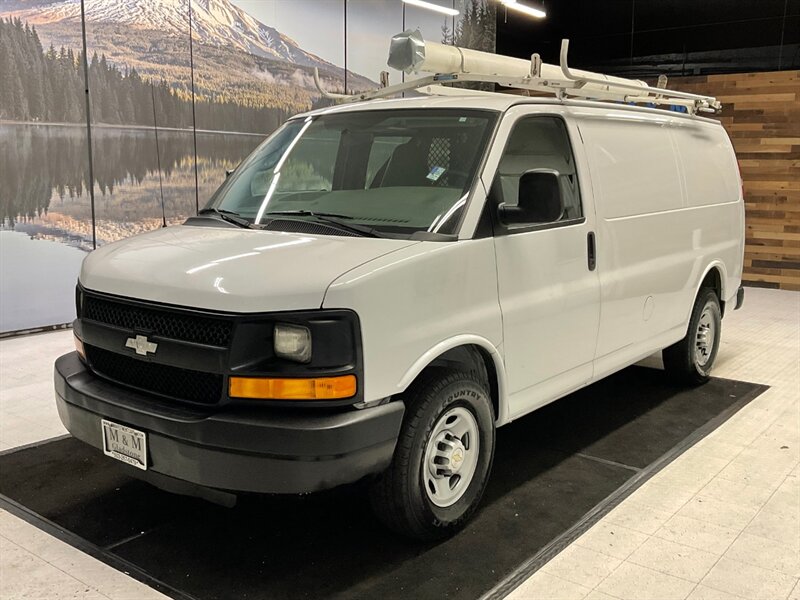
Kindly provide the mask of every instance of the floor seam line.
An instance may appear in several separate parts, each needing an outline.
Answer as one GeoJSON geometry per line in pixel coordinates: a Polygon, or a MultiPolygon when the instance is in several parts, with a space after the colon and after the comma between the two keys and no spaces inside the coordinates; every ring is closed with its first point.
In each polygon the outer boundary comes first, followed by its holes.
{"type": "MultiPolygon", "coordinates": [[[[709,569],[703,577],[698,585],[702,584],[711,572],[725,556],[730,549],[741,536],[745,530],[761,512],[763,510],[763,506],[772,498],[777,491],[777,487],[762,505],[756,512],[747,522],[742,529],[738,532],[734,538],[726,547],[722,552],[719,557],[709,569]]],[[[708,587],[718,591],[727,592],[727,590],[723,590],[710,584],[704,584],[708,587]]],[[[730,558],[728,560],[736,560],[730,558]]]]}
{"type": "Polygon", "coordinates": [[[617,462],[612,460],[594,456],[579,452],[574,455],[576,456],[597,462],[612,466],[615,466],[638,473],[643,469],[622,463],[617,462]]]}
{"type": "Polygon", "coordinates": [[[159,528],[158,527],[154,527],[144,531],[140,532],[124,538],[103,547],[104,550],[108,551],[112,551],[117,548],[127,543],[135,540],[139,538],[143,537],[152,532],[159,528]]]}
{"type": "MultiPolygon", "coordinates": [[[[0,534],[1,537],[11,544],[60,572],[81,584],[93,590],[103,597],[112,600],[109,596],[98,589],[97,586],[90,584],[74,574],[66,571],[58,565],[33,551],[33,550],[22,545],[4,535],[0,534]]],[[[109,567],[119,573],[122,571],[109,567]]],[[[92,558],[89,554],[81,553],[92,558]]]]}

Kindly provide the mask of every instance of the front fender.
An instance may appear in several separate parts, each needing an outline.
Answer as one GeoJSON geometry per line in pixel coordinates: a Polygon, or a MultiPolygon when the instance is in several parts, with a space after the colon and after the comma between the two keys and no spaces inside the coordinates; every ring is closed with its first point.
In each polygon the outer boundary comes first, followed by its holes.
{"type": "Polygon", "coordinates": [[[421,355],[404,374],[397,384],[397,394],[405,391],[412,382],[419,376],[421,372],[449,350],[464,346],[478,346],[487,352],[493,361],[497,377],[498,411],[496,418],[497,427],[508,421],[508,406],[506,392],[507,388],[505,367],[502,356],[498,348],[485,338],[475,335],[465,334],[455,336],[437,343],[421,355]]]}
{"type": "MultiPolygon", "coordinates": [[[[364,371],[364,397],[366,402],[381,400],[401,392],[432,359],[453,346],[469,340],[495,356],[502,343],[502,320],[496,282],[496,266],[493,239],[488,238],[453,242],[423,242],[384,256],[344,274],[329,286],[323,308],[345,307],[358,313],[361,325],[364,371]]],[[[496,364],[502,364],[498,356],[496,364]]]]}

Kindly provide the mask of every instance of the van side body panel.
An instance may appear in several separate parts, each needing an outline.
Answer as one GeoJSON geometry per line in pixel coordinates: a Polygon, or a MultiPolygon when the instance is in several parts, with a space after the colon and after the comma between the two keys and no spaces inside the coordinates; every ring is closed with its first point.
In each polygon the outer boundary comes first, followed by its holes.
{"type": "Polygon", "coordinates": [[[630,115],[612,111],[577,111],[592,176],[598,221],[598,270],[600,274],[602,313],[597,345],[594,379],[600,378],[681,339],[685,335],[689,317],[699,285],[712,265],[721,270],[723,301],[734,297],[741,280],[743,241],[743,209],[735,158],[722,126],[661,115],[630,115]]]}

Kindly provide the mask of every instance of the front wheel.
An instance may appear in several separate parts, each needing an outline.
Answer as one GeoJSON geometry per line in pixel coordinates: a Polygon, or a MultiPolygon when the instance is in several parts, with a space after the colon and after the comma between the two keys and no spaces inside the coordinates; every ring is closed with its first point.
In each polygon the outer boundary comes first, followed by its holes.
{"type": "Polygon", "coordinates": [[[698,296],[693,309],[687,333],[684,339],[663,350],[662,355],[665,369],[669,375],[682,383],[693,385],[704,383],[710,378],[710,373],[718,351],[721,331],[721,310],[719,300],[715,291],[710,289],[703,289],[698,296]]]}
{"type": "Polygon", "coordinates": [[[493,408],[486,384],[472,373],[437,369],[422,377],[405,395],[406,413],[393,460],[389,468],[372,483],[371,502],[376,515],[392,530],[406,536],[424,540],[440,539],[453,534],[465,524],[476,509],[484,492],[493,460],[495,436],[493,408]]]}

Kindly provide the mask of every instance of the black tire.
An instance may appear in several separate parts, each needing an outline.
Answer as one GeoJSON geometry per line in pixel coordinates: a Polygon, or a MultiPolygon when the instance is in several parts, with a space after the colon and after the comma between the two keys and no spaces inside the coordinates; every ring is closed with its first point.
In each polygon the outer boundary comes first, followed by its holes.
{"type": "Polygon", "coordinates": [[[494,411],[487,385],[477,374],[445,369],[433,369],[422,376],[402,397],[407,407],[391,466],[372,482],[370,493],[372,508],[376,515],[388,528],[404,536],[426,541],[445,538],[452,535],[465,525],[477,508],[486,486],[493,461],[495,442],[494,411]],[[462,496],[449,507],[436,506],[427,495],[424,481],[427,443],[441,417],[456,406],[466,408],[477,422],[479,443],[477,464],[472,478],[465,487],[462,496]]]}
{"type": "Polygon", "coordinates": [[[699,293],[693,308],[686,336],[682,340],[663,350],[662,354],[665,370],[671,379],[681,384],[688,385],[699,385],[709,380],[720,342],[722,314],[719,299],[716,292],[712,289],[704,288],[699,293]],[[708,310],[714,329],[713,341],[702,359],[698,359],[696,351],[698,340],[701,317],[708,310]]]}

